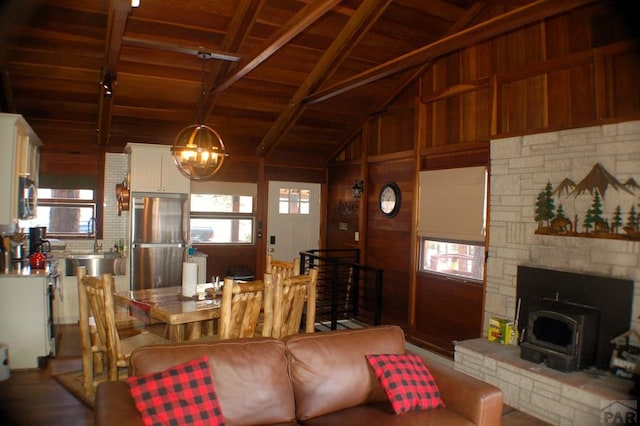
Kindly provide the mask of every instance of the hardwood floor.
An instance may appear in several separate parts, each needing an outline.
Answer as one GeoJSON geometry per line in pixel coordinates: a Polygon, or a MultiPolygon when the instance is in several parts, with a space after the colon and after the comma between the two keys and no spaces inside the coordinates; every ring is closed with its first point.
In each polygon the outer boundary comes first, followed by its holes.
{"type": "MultiPolygon", "coordinates": [[[[79,370],[81,366],[80,359],[80,348],[77,325],[64,325],[59,328],[59,334],[57,338],[58,354],[56,358],[51,360],[45,369],[39,370],[32,370],[12,371],[9,379],[0,382],[0,425],[13,426],[28,426],[35,425],[58,426],[93,426],[93,412],[53,379],[52,375],[63,372],[79,370]]],[[[544,426],[548,424],[506,405],[503,411],[502,426],[544,426]]]]}
{"type": "Polygon", "coordinates": [[[52,374],[81,369],[79,340],[77,326],[62,326],[58,338],[58,356],[50,361],[45,369],[12,371],[8,379],[0,382],[0,424],[10,426],[35,425],[66,426],[93,426],[93,411],[82,403],[62,387],[53,379],[52,374]]]}

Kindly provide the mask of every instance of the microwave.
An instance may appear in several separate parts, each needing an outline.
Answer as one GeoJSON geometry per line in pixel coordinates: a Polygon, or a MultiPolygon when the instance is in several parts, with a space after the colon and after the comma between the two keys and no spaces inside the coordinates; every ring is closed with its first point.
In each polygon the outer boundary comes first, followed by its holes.
{"type": "Polygon", "coordinates": [[[33,219],[36,215],[37,199],[37,189],[34,181],[26,177],[19,177],[18,188],[18,219],[23,220],[33,219]]]}

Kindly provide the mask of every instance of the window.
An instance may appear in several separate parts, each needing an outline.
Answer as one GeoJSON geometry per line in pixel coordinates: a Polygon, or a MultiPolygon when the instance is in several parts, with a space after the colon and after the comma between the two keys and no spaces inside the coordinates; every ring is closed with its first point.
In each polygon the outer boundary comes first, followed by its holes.
{"type": "Polygon", "coordinates": [[[464,168],[426,171],[420,173],[418,232],[420,240],[420,271],[443,274],[470,280],[482,281],[484,272],[486,209],[487,198],[485,166],[464,168]]]}
{"type": "Polygon", "coordinates": [[[96,216],[96,208],[95,191],[91,189],[66,189],[38,188],[37,195],[38,200],[37,217],[27,222],[29,226],[47,226],[47,236],[62,238],[85,237],[93,237],[96,229],[95,225],[89,221],[96,216]]]}
{"type": "Polygon", "coordinates": [[[420,266],[422,271],[439,273],[463,278],[473,280],[482,281],[483,277],[484,263],[484,245],[479,245],[450,242],[443,242],[421,238],[421,253],[420,266]]]}
{"type": "Polygon", "coordinates": [[[190,235],[191,242],[195,244],[252,244],[254,240],[254,196],[245,195],[202,194],[191,194],[190,235]]]}
{"type": "Polygon", "coordinates": [[[310,214],[310,191],[302,189],[293,189],[281,188],[279,195],[279,214],[289,214],[306,215],[310,214]]]}

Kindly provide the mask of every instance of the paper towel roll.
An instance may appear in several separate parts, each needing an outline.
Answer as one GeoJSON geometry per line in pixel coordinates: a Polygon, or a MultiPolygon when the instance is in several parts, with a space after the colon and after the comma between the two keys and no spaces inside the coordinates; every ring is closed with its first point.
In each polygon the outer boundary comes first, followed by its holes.
{"type": "Polygon", "coordinates": [[[198,265],[195,263],[183,262],[182,283],[182,295],[186,297],[192,297],[196,295],[196,290],[198,270],[198,265]]]}

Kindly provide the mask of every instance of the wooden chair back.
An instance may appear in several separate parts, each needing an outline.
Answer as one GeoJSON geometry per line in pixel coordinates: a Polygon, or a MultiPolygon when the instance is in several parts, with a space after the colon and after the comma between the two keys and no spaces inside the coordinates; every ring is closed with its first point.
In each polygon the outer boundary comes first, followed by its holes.
{"type": "Polygon", "coordinates": [[[118,380],[118,369],[127,367],[130,354],[137,347],[153,344],[158,344],[168,342],[163,337],[144,331],[139,334],[124,339],[120,338],[116,320],[113,293],[115,289],[115,282],[111,274],[105,274],[101,277],[85,276],[79,278],[86,295],[91,312],[95,322],[99,341],[106,347],[107,359],[107,374],[108,380],[118,380]]]}
{"type": "Polygon", "coordinates": [[[260,281],[238,283],[234,284],[233,278],[225,277],[223,286],[219,325],[219,338],[224,339],[244,337],[254,337],[263,303],[265,286],[264,282],[260,281]]]}
{"type": "Polygon", "coordinates": [[[309,271],[309,274],[286,277],[282,271],[274,274],[273,319],[273,324],[272,337],[280,338],[300,332],[303,313],[304,311],[306,319],[304,329],[306,333],[313,333],[315,328],[316,304],[316,293],[318,270],[314,268],[309,271]]]}
{"type": "Polygon", "coordinates": [[[126,367],[122,353],[120,340],[115,320],[115,310],[113,302],[112,290],[115,286],[112,274],[105,274],[101,277],[89,276],[85,276],[81,278],[81,282],[84,288],[86,295],[96,326],[99,340],[106,346],[107,356],[107,367],[109,380],[117,380],[117,367],[126,367]]]}
{"type": "Polygon", "coordinates": [[[290,262],[282,260],[274,259],[271,255],[267,255],[266,262],[266,273],[275,274],[281,271],[283,272],[285,278],[292,276],[299,275],[300,271],[300,258],[295,258],[290,262]]]}
{"type": "Polygon", "coordinates": [[[268,337],[272,336],[273,330],[274,314],[273,310],[274,306],[274,277],[272,273],[265,273],[263,281],[265,289],[264,290],[263,312],[261,336],[268,337]]]}
{"type": "Polygon", "coordinates": [[[92,399],[97,385],[99,381],[98,376],[104,373],[104,358],[106,355],[106,347],[102,341],[98,338],[96,327],[92,317],[87,294],[82,284],[82,280],[86,275],[86,267],[82,266],[77,268],[76,272],[77,276],[78,303],[79,313],[79,326],[81,349],[81,360],[83,375],[83,392],[86,398],[92,399]]]}

